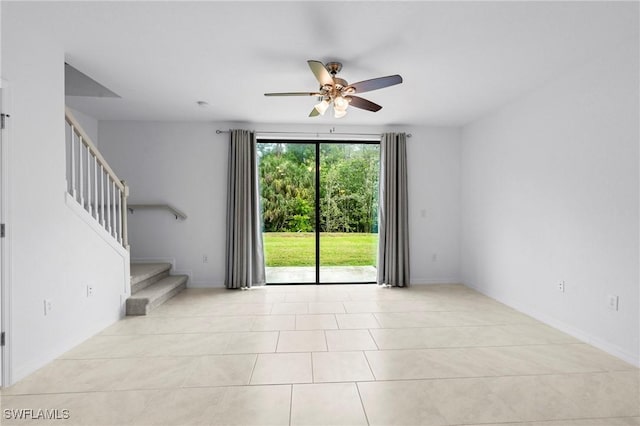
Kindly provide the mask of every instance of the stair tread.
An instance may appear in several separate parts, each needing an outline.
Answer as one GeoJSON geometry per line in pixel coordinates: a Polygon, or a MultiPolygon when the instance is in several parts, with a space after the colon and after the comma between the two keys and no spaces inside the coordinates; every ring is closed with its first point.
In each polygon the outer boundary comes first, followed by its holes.
{"type": "Polygon", "coordinates": [[[132,263],[130,267],[131,285],[134,285],[138,283],[163,272],[171,269],[171,263],[132,263]]]}
{"type": "Polygon", "coordinates": [[[182,284],[188,279],[188,275],[170,275],[143,289],[135,293],[130,296],[131,299],[146,299],[153,300],[165,294],[169,291],[182,284]]]}

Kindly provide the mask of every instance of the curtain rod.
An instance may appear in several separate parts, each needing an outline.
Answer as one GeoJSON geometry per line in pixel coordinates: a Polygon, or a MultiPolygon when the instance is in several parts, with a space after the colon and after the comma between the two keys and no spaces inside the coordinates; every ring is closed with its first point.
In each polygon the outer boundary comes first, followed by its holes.
{"type": "MultiPolygon", "coordinates": [[[[281,131],[256,131],[256,133],[267,134],[280,134],[303,135],[317,135],[315,136],[324,135],[335,135],[358,136],[381,136],[381,133],[356,133],[332,132],[334,131],[326,132],[303,132],[281,131]]],[[[223,130],[217,129],[215,134],[230,133],[230,130],[223,130]]],[[[408,133],[405,135],[409,138],[412,137],[412,133],[408,133]]]]}

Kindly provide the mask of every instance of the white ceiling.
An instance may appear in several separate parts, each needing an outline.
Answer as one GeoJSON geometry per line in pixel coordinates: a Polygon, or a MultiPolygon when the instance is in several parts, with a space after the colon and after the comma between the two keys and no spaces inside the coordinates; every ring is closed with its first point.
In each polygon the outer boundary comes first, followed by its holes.
{"type": "Polygon", "coordinates": [[[36,20],[48,38],[60,40],[70,64],[121,96],[121,98],[67,98],[69,105],[102,120],[208,120],[271,123],[307,123],[320,120],[325,123],[387,125],[463,125],[601,54],[638,34],[638,3],[588,2],[276,2],[86,2],[4,3],[3,19],[12,19],[23,13],[36,20]],[[340,61],[345,65],[339,76],[351,82],[398,73],[405,79],[403,84],[361,95],[384,106],[378,114],[350,108],[348,116],[337,121],[331,117],[307,118],[316,98],[264,98],[263,92],[316,90],[318,85],[305,60],[340,61]],[[200,99],[211,103],[206,109],[195,104],[200,99]]]}

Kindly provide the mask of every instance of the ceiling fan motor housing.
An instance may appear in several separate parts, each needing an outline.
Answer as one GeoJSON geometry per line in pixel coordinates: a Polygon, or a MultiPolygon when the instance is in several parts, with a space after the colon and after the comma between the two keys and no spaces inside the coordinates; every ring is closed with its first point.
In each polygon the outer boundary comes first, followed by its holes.
{"type": "Polygon", "coordinates": [[[348,86],[348,84],[346,80],[336,77],[334,77],[335,86],[336,86],[339,88],[344,88],[348,86]]]}

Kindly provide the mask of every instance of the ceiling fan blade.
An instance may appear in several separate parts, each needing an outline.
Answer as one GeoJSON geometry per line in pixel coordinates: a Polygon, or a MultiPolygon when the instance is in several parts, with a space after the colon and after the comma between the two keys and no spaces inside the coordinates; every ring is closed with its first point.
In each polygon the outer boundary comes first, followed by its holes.
{"type": "Polygon", "coordinates": [[[356,93],[361,93],[365,92],[379,89],[402,83],[404,81],[400,75],[393,75],[389,76],[366,80],[351,84],[348,86],[354,89],[356,93]]]}
{"type": "Polygon", "coordinates": [[[325,66],[322,62],[313,60],[307,60],[308,64],[321,86],[329,85],[333,85],[334,83],[333,79],[331,75],[327,70],[325,66]]]}
{"type": "Polygon", "coordinates": [[[374,112],[376,112],[383,108],[382,106],[363,98],[356,96],[346,96],[345,98],[350,101],[350,106],[374,112]]]}
{"type": "Polygon", "coordinates": [[[323,95],[317,92],[281,92],[279,93],[266,93],[263,95],[268,96],[321,96],[323,95]]]}
{"type": "Polygon", "coordinates": [[[311,112],[310,111],[309,117],[315,117],[320,115],[319,111],[314,107],[311,112]]]}

